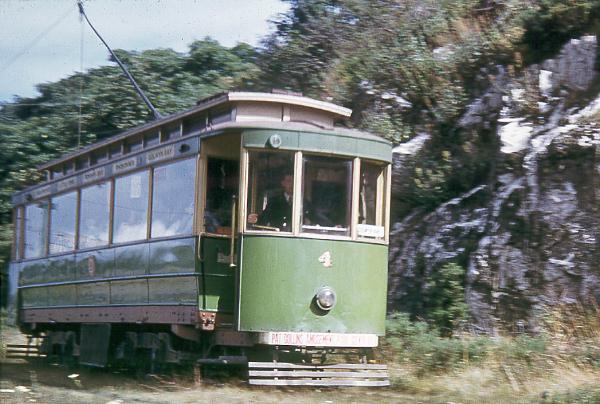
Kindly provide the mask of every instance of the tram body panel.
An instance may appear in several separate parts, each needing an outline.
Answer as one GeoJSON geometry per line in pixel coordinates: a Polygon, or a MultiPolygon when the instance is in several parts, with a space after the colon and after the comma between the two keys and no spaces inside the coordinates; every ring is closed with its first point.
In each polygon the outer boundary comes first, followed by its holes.
{"type": "Polygon", "coordinates": [[[384,334],[385,324],[387,277],[386,263],[389,249],[385,245],[337,240],[325,240],[306,238],[244,235],[242,246],[242,259],[240,271],[239,331],[281,331],[384,334]],[[315,306],[314,297],[320,287],[332,287],[336,294],[336,304],[327,314],[315,306]],[[325,258],[318,259],[328,253],[330,260],[328,264],[325,258]]]}

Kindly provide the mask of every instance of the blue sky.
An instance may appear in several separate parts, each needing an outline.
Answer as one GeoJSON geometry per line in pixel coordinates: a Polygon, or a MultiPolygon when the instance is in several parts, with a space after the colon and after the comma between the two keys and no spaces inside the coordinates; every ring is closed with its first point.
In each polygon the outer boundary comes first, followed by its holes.
{"type": "MultiPolygon", "coordinates": [[[[226,46],[232,46],[239,42],[246,42],[257,46],[260,39],[274,28],[267,22],[288,9],[288,5],[279,0],[98,0],[84,0],[85,11],[93,24],[113,49],[141,50],[157,48],[171,48],[181,52],[187,51],[187,46],[194,40],[210,36],[226,46]]],[[[37,95],[35,84],[55,81],[79,71],[81,66],[81,46],[82,30],[75,0],[0,0],[0,102],[12,100],[13,96],[31,97],[37,95]]],[[[108,52],[86,24],[83,30],[83,71],[107,63],[108,52]]]]}

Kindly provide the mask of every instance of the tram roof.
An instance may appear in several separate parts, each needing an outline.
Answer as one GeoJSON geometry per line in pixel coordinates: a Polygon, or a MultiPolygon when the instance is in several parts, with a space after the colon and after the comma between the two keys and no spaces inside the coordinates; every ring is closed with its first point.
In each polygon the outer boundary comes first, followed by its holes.
{"type": "MultiPolygon", "coordinates": [[[[273,121],[266,122],[260,118],[260,112],[250,120],[228,122],[229,125],[211,125],[206,131],[213,131],[220,128],[231,127],[280,127],[281,129],[296,130],[320,129],[348,135],[349,131],[334,126],[334,122],[351,117],[352,110],[335,104],[297,95],[282,93],[244,92],[230,91],[202,99],[197,102],[196,106],[135,127],[57,158],[39,166],[39,170],[47,170],[76,158],[135,136],[181,120],[222,106],[233,105],[274,105],[291,106],[304,109],[319,114],[329,120],[330,124],[321,125],[318,121],[311,125],[301,122],[284,122],[280,125],[273,121]]],[[[351,131],[353,137],[370,137],[381,140],[381,138],[358,131],[351,131]]]]}

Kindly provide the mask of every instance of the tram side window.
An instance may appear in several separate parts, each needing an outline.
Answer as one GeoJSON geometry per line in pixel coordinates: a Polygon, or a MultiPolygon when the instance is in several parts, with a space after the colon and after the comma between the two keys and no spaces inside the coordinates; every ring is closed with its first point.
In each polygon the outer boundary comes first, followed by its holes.
{"type": "Polygon", "coordinates": [[[113,226],[113,243],[119,243],[145,239],[147,234],[148,192],[148,171],[144,171],[118,178],[115,181],[114,213],[113,226]]]}
{"type": "Polygon", "coordinates": [[[211,158],[207,159],[207,173],[206,198],[204,216],[204,224],[206,232],[216,234],[231,234],[231,224],[232,204],[233,196],[237,194],[239,179],[239,162],[220,158],[211,158]]]}
{"type": "Polygon", "coordinates": [[[302,232],[346,236],[350,236],[351,198],[352,168],[352,160],[348,159],[329,158],[325,157],[310,156],[303,159],[303,193],[302,232]]]}
{"type": "Polygon", "coordinates": [[[185,234],[191,234],[193,221],[194,203],[195,159],[188,159],[171,164],[155,168],[153,179],[153,196],[151,233],[152,237],[164,237],[185,234]]]}
{"type": "Polygon", "coordinates": [[[27,205],[25,209],[24,232],[24,254],[25,258],[35,258],[45,255],[45,249],[48,231],[48,201],[44,200],[33,204],[27,205]]]}
{"type": "Polygon", "coordinates": [[[359,237],[382,239],[384,238],[384,182],[384,166],[363,161],[362,160],[360,172],[359,211],[357,233],[359,237]]]}
{"type": "Polygon", "coordinates": [[[292,232],[293,205],[294,161],[294,154],[290,152],[249,152],[249,170],[247,218],[247,229],[251,230],[292,232]]]}
{"type": "Polygon", "coordinates": [[[50,228],[49,251],[50,254],[70,251],[74,250],[75,240],[76,216],[77,204],[77,192],[71,192],[66,194],[51,198],[51,208],[50,228]]]}
{"type": "Polygon", "coordinates": [[[98,184],[81,189],[80,221],[79,238],[79,248],[89,248],[101,246],[108,244],[110,205],[110,181],[98,184]]]}

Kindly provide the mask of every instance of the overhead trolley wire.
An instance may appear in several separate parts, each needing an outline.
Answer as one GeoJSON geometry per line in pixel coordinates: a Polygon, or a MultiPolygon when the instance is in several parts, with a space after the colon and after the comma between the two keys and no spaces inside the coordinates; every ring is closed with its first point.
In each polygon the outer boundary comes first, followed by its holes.
{"type": "Polygon", "coordinates": [[[14,56],[6,63],[0,66],[0,72],[3,72],[22,56],[28,52],[32,48],[43,38],[59,24],[70,14],[74,11],[70,6],[68,11],[56,20],[46,28],[31,41],[18,53],[14,56]]]}

